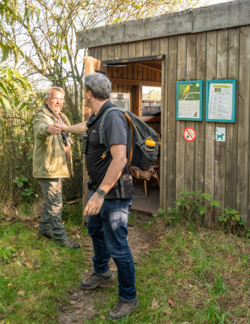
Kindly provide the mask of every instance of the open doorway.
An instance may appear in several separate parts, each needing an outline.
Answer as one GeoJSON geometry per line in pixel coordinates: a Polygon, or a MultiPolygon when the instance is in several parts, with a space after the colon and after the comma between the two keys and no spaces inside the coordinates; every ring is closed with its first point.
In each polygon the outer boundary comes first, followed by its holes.
{"type": "MultiPolygon", "coordinates": [[[[139,60],[136,63],[136,57],[133,62],[127,61],[126,63],[122,62],[102,62],[108,66],[108,76],[112,83],[112,88],[111,101],[116,104],[116,101],[120,107],[126,110],[129,110],[138,116],[151,127],[161,136],[161,117],[162,103],[161,84],[162,60],[149,60],[145,61],[139,60]]],[[[155,214],[159,208],[160,202],[160,187],[156,177],[152,177],[145,185],[145,181],[140,179],[134,179],[135,187],[135,195],[133,204],[131,209],[136,212],[140,213],[155,214]]],[[[160,156],[161,152],[159,150],[158,158],[155,164],[155,170],[160,177],[160,156]]]]}

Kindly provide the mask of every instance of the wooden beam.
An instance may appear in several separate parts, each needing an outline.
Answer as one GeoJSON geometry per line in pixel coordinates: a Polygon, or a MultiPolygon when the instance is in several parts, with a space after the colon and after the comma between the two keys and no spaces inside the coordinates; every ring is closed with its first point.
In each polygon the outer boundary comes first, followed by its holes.
{"type": "Polygon", "coordinates": [[[153,55],[155,56],[150,56],[138,57],[128,58],[112,60],[108,60],[102,61],[103,64],[109,66],[121,64],[132,63],[144,62],[149,61],[162,60],[164,57],[164,55],[153,55]]]}
{"type": "Polygon", "coordinates": [[[138,116],[141,117],[142,117],[142,83],[139,83],[138,92],[138,116]]]}
{"type": "Polygon", "coordinates": [[[137,63],[137,65],[151,69],[156,71],[161,72],[161,69],[159,69],[149,66],[145,64],[137,63]]]}
{"type": "Polygon", "coordinates": [[[139,118],[141,119],[141,120],[145,122],[160,122],[161,120],[161,116],[143,116],[139,118]]]}
{"type": "Polygon", "coordinates": [[[114,84],[132,85],[139,85],[140,83],[144,86],[150,86],[161,87],[161,82],[153,81],[134,80],[132,79],[122,79],[110,78],[110,81],[114,84]]]}

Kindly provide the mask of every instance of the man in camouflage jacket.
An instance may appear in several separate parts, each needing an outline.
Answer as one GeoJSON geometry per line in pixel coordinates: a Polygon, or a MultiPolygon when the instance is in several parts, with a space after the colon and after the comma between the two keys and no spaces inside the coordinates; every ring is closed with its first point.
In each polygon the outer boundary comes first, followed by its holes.
{"type": "Polygon", "coordinates": [[[57,87],[51,87],[47,89],[45,101],[46,105],[39,109],[35,115],[33,120],[34,140],[33,169],[33,176],[39,179],[43,195],[45,201],[42,212],[38,235],[44,236],[50,239],[54,239],[63,245],[72,248],[80,248],[79,244],[68,237],[65,228],[62,223],[61,219],[62,205],[62,182],[63,178],[68,178],[73,175],[71,147],[72,141],[69,134],[61,133],[61,128],[63,124],[70,125],[69,121],[65,115],[61,113],[64,99],[64,89],[57,87]]]}

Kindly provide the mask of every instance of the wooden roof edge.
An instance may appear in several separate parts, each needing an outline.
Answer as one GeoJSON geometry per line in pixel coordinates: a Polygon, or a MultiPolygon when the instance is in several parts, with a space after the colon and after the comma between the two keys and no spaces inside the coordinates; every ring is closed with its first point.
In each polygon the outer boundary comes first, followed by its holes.
{"type": "Polygon", "coordinates": [[[233,1],[199,8],[191,9],[170,14],[166,14],[153,17],[114,24],[83,31],[77,32],[77,49],[90,48],[109,45],[132,42],[136,41],[191,33],[195,33],[242,26],[250,24],[250,9],[249,0],[235,0],[233,1]]]}

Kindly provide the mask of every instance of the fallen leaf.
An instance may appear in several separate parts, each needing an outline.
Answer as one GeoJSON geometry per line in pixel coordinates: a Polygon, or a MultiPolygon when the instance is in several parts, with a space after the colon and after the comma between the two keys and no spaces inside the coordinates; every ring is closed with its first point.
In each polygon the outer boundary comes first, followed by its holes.
{"type": "Polygon", "coordinates": [[[27,268],[32,269],[32,266],[30,262],[24,262],[27,267],[27,268]]]}
{"type": "Polygon", "coordinates": [[[20,261],[17,261],[16,264],[20,267],[22,267],[22,265],[20,261]]]}
{"type": "Polygon", "coordinates": [[[78,314],[81,314],[83,311],[83,309],[80,309],[78,312],[78,314]]]}
{"type": "Polygon", "coordinates": [[[111,271],[117,271],[117,268],[110,268],[111,271]]]}
{"type": "Polygon", "coordinates": [[[54,254],[57,255],[58,255],[58,249],[56,248],[54,248],[54,254]]]}
{"type": "Polygon", "coordinates": [[[62,224],[63,226],[65,223],[65,221],[63,221],[62,224]]]}
{"type": "Polygon", "coordinates": [[[25,291],[18,291],[17,294],[20,295],[24,295],[25,293],[25,291]]]}
{"type": "Polygon", "coordinates": [[[16,216],[19,216],[18,210],[16,210],[16,216]]]}
{"type": "Polygon", "coordinates": [[[90,245],[88,244],[83,244],[84,247],[90,247],[90,245]]]}
{"type": "Polygon", "coordinates": [[[149,245],[149,243],[148,243],[143,247],[141,248],[143,249],[147,249],[149,245]]]}
{"type": "Polygon", "coordinates": [[[24,254],[24,250],[21,254],[22,257],[24,254]]]}
{"type": "Polygon", "coordinates": [[[174,299],[172,296],[168,301],[168,305],[171,307],[173,307],[175,303],[174,300],[174,299]]]}
{"type": "Polygon", "coordinates": [[[164,273],[167,275],[171,275],[172,274],[172,270],[168,270],[164,273]]]}
{"type": "Polygon", "coordinates": [[[80,237],[77,233],[76,236],[78,239],[79,241],[80,239],[80,237]]]}
{"type": "Polygon", "coordinates": [[[103,315],[100,316],[102,317],[100,318],[105,319],[105,316],[103,315]]]}
{"type": "Polygon", "coordinates": [[[9,287],[13,285],[14,284],[10,283],[5,287],[9,287]]]}
{"type": "Polygon", "coordinates": [[[156,298],[153,298],[152,304],[152,308],[158,308],[158,301],[157,303],[156,298]]]}
{"type": "Polygon", "coordinates": [[[159,239],[163,239],[164,237],[165,236],[161,236],[160,238],[159,236],[159,239]]]}

